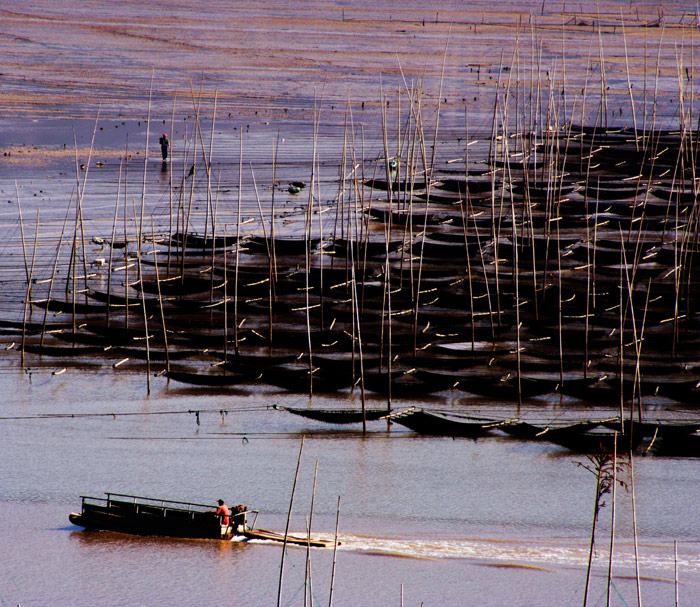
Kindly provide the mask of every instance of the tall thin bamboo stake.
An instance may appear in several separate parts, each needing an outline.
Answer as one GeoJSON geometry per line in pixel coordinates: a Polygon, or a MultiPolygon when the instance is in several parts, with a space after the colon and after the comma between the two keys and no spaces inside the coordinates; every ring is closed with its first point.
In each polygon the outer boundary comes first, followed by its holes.
{"type": "Polygon", "coordinates": [[[678,607],[679,603],[679,586],[678,563],[677,544],[677,540],[674,539],[673,545],[674,551],[674,603],[675,607],[678,607]]]}
{"type": "MultiPolygon", "coordinates": [[[[212,213],[212,256],[215,249],[215,243],[216,239],[214,214],[213,205],[213,198],[211,186],[212,159],[213,153],[213,146],[216,117],[218,94],[219,93],[215,92],[209,147],[209,155],[205,158],[207,174],[207,214],[212,213]]],[[[206,218],[204,234],[207,235],[206,224],[206,218]]]]}
{"type": "MultiPolygon", "coordinates": [[[[72,193],[66,210],[56,251],[56,255],[52,272],[47,299],[47,301],[51,301],[53,291],[53,287],[55,283],[55,277],[57,273],[58,265],[68,218],[73,198],[73,193],[72,193]]],[[[49,308],[48,304],[44,310],[42,324],[42,328],[40,344],[43,346],[46,333],[46,330],[49,308]]]]}
{"type": "Polygon", "coordinates": [[[600,73],[601,101],[603,110],[602,115],[602,127],[607,130],[608,127],[608,105],[607,86],[605,74],[605,64],[602,39],[602,28],[600,24],[600,20],[598,20],[597,28],[599,45],[599,57],[600,73]]]}
{"type": "Polygon", "coordinates": [[[24,307],[24,316],[22,334],[21,357],[20,366],[24,369],[24,356],[26,337],[26,328],[28,311],[30,306],[34,268],[36,257],[40,219],[40,210],[37,208],[37,213],[35,233],[34,243],[31,264],[27,286],[24,307]]]}
{"type": "Polygon", "coordinates": [[[332,607],[333,601],[333,595],[335,576],[337,558],[338,536],[339,519],[340,513],[341,497],[338,496],[337,504],[336,519],[334,537],[334,545],[333,556],[330,580],[329,601],[328,606],[332,607]]]}
{"type": "MultiPolygon", "coordinates": [[[[119,174],[118,178],[117,191],[111,236],[111,239],[109,245],[108,267],[107,290],[107,298],[106,321],[109,326],[110,321],[111,309],[112,271],[112,267],[114,247],[118,214],[121,183],[122,167],[123,162],[120,158],[119,174]]],[[[128,300],[125,300],[125,307],[129,305],[128,300]]]]}
{"type": "MultiPolygon", "coordinates": [[[[84,299],[87,304],[88,290],[88,274],[87,261],[85,253],[85,239],[83,215],[83,204],[86,185],[93,152],[95,139],[101,110],[100,104],[96,117],[92,135],[90,148],[81,188],[80,175],[77,158],[77,142],[74,130],[74,140],[76,160],[76,176],[78,188],[78,199],[76,227],[80,226],[84,287],[84,299]]],[[[73,302],[75,302],[76,285],[73,283],[73,302]]]]}
{"type": "MultiPolygon", "coordinates": [[[[124,298],[125,302],[129,302],[129,266],[128,243],[128,200],[127,196],[128,184],[128,138],[125,146],[124,167],[124,211],[122,221],[124,244],[124,298]]],[[[125,304],[124,311],[124,320],[125,328],[129,327],[129,306],[125,304]]]]}
{"type": "Polygon", "coordinates": [[[422,129],[420,130],[421,136],[421,146],[423,159],[426,188],[425,212],[421,244],[421,251],[419,263],[418,276],[416,291],[413,333],[414,331],[413,355],[416,356],[416,343],[419,309],[421,283],[423,264],[423,256],[430,200],[431,188],[433,179],[437,149],[437,145],[440,122],[440,114],[448,47],[450,42],[451,28],[447,38],[443,55],[443,60],[439,85],[432,153],[430,165],[427,164],[425,148],[425,142],[422,129]]]}
{"type": "Polygon", "coordinates": [[[607,583],[607,607],[611,607],[612,568],[613,564],[613,557],[615,536],[616,514],[616,492],[617,476],[617,432],[615,432],[613,440],[613,444],[612,491],[611,526],[610,534],[609,557],[607,583]]]}
{"type": "Polygon", "coordinates": [[[30,277],[29,266],[27,256],[25,237],[24,228],[21,205],[19,193],[19,189],[17,181],[15,179],[15,185],[16,195],[18,207],[18,212],[21,238],[25,271],[27,284],[31,283],[30,282],[30,277]]]}
{"type": "MultiPolygon", "coordinates": [[[[366,413],[365,386],[364,366],[360,312],[360,304],[358,296],[356,259],[353,248],[353,240],[350,241],[351,255],[350,277],[351,281],[351,298],[353,315],[352,332],[353,340],[352,340],[353,374],[355,367],[354,361],[355,353],[355,343],[357,347],[359,365],[359,381],[363,414],[363,433],[366,432],[366,413]]],[[[353,201],[355,209],[350,218],[355,222],[355,233],[358,233],[358,216],[356,211],[358,202],[363,203],[360,181],[357,170],[358,164],[356,154],[355,132],[352,114],[350,111],[352,142],[353,181],[353,201]]],[[[354,386],[356,385],[355,376],[353,375],[354,386]]],[[[360,231],[365,223],[361,222],[360,231]]],[[[359,241],[363,241],[360,232],[359,241]]]]}
{"type": "Polygon", "coordinates": [[[635,561],[635,574],[637,594],[637,607],[642,607],[641,580],[639,566],[639,551],[638,544],[637,519],[635,489],[634,458],[631,451],[629,455],[630,471],[630,485],[632,512],[633,534],[635,561]]]}
{"type": "Polygon", "coordinates": [[[304,444],[304,436],[302,436],[292,489],[285,528],[280,567],[277,602],[277,607],[281,606],[282,587],[285,556],[286,554],[287,540],[289,533],[290,522],[297,483],[304,444]]]}
{"type": "Polygon", "coordinates": [[[241,216],[242,190],[243,143],[243,130],[239,129],[240,136],[239,149],[239,171],[237,209],[236,243],[234,281],[234,348],[235,354],[239,354],[238,331],[238,294],[239,274],[240,252],[240,238],[241,216]]]}
{"type": "Polygon", "coordinates": [[[516,223],[514,203],[511,196],[511,215],[512,223],[513,255],[514,276],[515,290],[516,326],[516,347],[517,381],[518,403],[518,417],[520,414],[520,409],[522,405],[521,372],[521,333],[520,310],[519,281],[519,259],[516,223]]]}
{"type": "Polygon", "coordinates": [[[224,299],[223,310],[224,320],[223,324],[224,334],[224,362],[228,362],[228,286],[227,281],[228,279],[227,274],[228,270],[227,265],[227,227],[224,222],[223,229],[224,246],[223,251],[223,284],[224,294],[223,301],[224,299]]]}
{"type": "Polygon", "coordinates": [[[182,190],[184,190],[184,185],[187,178],[190,178],[190,185],[187,204],[183,200],[182,207],[182,241],[180,276],[182,281],[184,281],[185,275],[185,265],[186,261],[188,236],[190,228],[193,203],[194,199],[195,184],[197,173],[197,147],[195,143],[193,146],[193,163],[187,175],[183,179],[183,183],[182,190]]]}
{"type": "MultiPolygon", "coordinates": [[[[146,374],[147,382],[147,394],[150,395],[151,390],[150,373],[151,375],[150,352],[150,343],[148,327],[148,316],[145,295],[142,261],[141,244],[143,238],[139,222],[136,226],[136,240],[138,244],[136,252],[137,258],[137,281],[140,287],[139,290],[144,324],[144,328],[147,363],[146,374]]],[[[135,207],[134,209],[134,217],[137,217],[135,207]]]]}
{"type": "Polygon", "coordinates": [[[600,504],[600,495],[603,469],[601,465],[598,465],[596,472],[596,488],[595,497],[593,518],[589,543],[589,552],[583,602],[583,607],[587,607],[588,596],[590,584],[591,570],[595,544],[595,537],[598,519],[600,504]]]}
{"type": "MultiPolygon", "coordinates": [[[[167,330],[160,284],[158,260],[158,251],[154,250],[154,258],[155,274],[160,314],[163,333],[166,363],[166,371],[170,372],[170,365],[167,330]]],[[[151,215],[151,220],[152,232],[155,234],[154,218],[151,215]]],[[[148,335],[147,338],[147,354],[150,362],[150,352],[148,349],[148,335]]]]}
{"type": "Polygon", "coordinates": [[[317,145],[320,116],[320,111],[318,107],[318,101],[315,95],[314,105],[313,145],[312,152],[311,170],[305,230],[305,290],[307,341],[309,364],[309,395],[313,396],[313,372],[314,374],[310,315],[310,301],[309,294],[310,290],[309,277],[311,269],[311,244],[314,192],[316,180],[317,145]]]}
{"type": "Polygon", "coordinates": [[[314,472],[310,510],[307,525],[307,536],[306,557],[305,564],[306,562],[305,581],[304,606],[306,607],[307,603],[307,593],[311,601],[312,606],[313,604],[313,591],[311,581],[311,533],[314,510],[316,487],[319,460],[316,460],[314,472]]]}
{"type": "MultiPolygon", "coordinates": [[[[351,286],[351,295],[353,315],[353,323],[356,333],[360,370],[360,384],[362,415],[362,428],[363,436],[366,432],[366,406],[365,387],[364,364],[362,344],[361,320],[357,289],[357,279],[355,263],[355,255],[353,249],[353,241],[351,238],[350,243],[351,260],[350,258],[351,286]]],[[[357,218],[355,214],[355,222],[357,222],[357,218]]],[[[354,351],[354,340],[353,342],[353,353],[354,351]]]]}
{"type": "Polygon", "coordinates": [[[249,163],[254,190],[260,217],[264,240],[268,257],[268,314],[269,344],[272,345],[273,329],[273,300],[274,296],[273,291],[274,279],[274,268],[273,251],[274,245],[271,237],[268,238],[264,217],[253,167],[252,163],[249,163]]]}
{"type": "Polygon", "coordinates": [[[392,400],[392,319],[391,296],[390,255],[390,246],[392,227],[391,211],[393,198],[393,176],[389,166],[388,149],[386,104],[382,103],[382,134],[384,153],[384,162],[388,185],[387,189],[389,200],[389,220],[384,224],[385,246],[385,257],[383,283],[383,298],[381,332],[382,336],[381,342],[383,346],[385,310],[384,303],[386,303],[387,347],[387,409],[391,410],[392,400]]]}
{"type": "Polygon", "coordinates": [[[635,149],[639,151],[639,144],[638,131],[634,99],[632,91],[632,84],[630,78],[630,73],[628,52],[626,34],[623,16],[622,15],[622,11],[620,11],[620,16],[622,27],[625,56],[626,73],[627,79],[628,91],[630,99],[630,105],[632,113],[634,131],[635,135],[635,149]]]}
{"type": "Polygon", "coordinates": [[[176,93],[173,98],[173,105],[171,115],[170,128],[171,150],[169,155],[170,169],[168,172],[168,199],[169,219],[168,234],[169,238],[168,243],[168,251],[166,268],[167,268],[166,276],[169,276],[173,241],[172,237],[173,235],[173,170],[174,146],[175,142],[174,119],[177,95],[176,93]]]}
{"type": "MultiPolygon", "coordinates": [[[[137,230],[137,247],[138,281],[140,285],[140,290],[145,333],[146,355],[147,364],[146,368],[147,378],[147,395],[151,393],[151,382],[150,378],[151,372],[150,347],[150,343],[148,327],[148,317],[145,296],[142,263],[142,245],[144,237],[143,231],[146,201],[146,185],[150,130],[151,108],[151,100],[153,80],[152,74],[147,113],[143,174],[140,213],[137,230]]],[[[154,249],[154,243],[152,238],[152,246],[154,249]]]]}
{"type": "MultiPolygon", "coordinates": [[[[272,264],[274,281],[272,287],[273,296],[276,297],[277,267],[277,262],[275,240],[275,203],[276,181],[277,153],[278,154],[280,138],[278,131],[276,144],[273,144],[272,165],[272,179],[271,198],[270,221],[270,233],[272,253],[272,264]]],[[[273,341],[271,337],[269,341],[273,341]]]]}

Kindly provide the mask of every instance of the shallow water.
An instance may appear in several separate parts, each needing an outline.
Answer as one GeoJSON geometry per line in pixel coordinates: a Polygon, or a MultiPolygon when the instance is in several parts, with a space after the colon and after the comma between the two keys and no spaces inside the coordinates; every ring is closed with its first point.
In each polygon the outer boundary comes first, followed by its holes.
{"type": "MultiPolygon", "coordinates": [[[[72,372],[57,376],[36,368],[30,375],[14,373],[5,364],[2,381],[14,395],[2,404],[0,427],[1,497],[3,514],[2,598],[5,604],[40,605],[223,604],[260,605],[276,601],[280,546],[130,537],[119,534],[81,531],[67,522],[68,512],[80,507],[79,495],[100,495],[105,491],[214,503],[218,497],[261,510],[259,526],[283,530],[302,435],[306,435],[291,529],[303,533],[309,511],[315,462],[319,465],[313,520],[315,534],[333,537],[338,495],[341,501],[334,603],[338,605],[398,603],[401,586],[408,603],[501,605],[576,604],[583,593],[595,478],[576,463],[587,461],[556,447],[501,438],[478,440],[417,437],[395,425],[387,432],[384,422],[373,422],[365,439],[354,429],[321,425],[266,407],[269,403],[298,404],[299,398],[269,392],[237,396],[215,395],[195,398],[156,381],[151,398],[145,398],[143,375],[72,372]],[[189,410],[200,408],[200,426],[189,410]]],[[[700,599],[699,467],[689,460],[638,457],[635,461],[640,573],[645,604],[671,604],[674,588],[673,540],[677,540],[680,595],[688,605],[700,599]]],[[[620,489],[616,497],[615,586],[628,605],[635,601],[634,552],[630,494],[620,489]]],[[[600,517],[591,596],[598,598],[605,589],[611,499],[600,517]]],[[[289,548],[283,587],[283,604],[299,602],[304,576],[305,549],[289,548]]],[[[328,595],[332,550],[312,550],[313,593],[323,602],[328,595]]],[[[333,399],[319,399],[318,406],[329,406],[333,399]]]]}
{"type": "MultiPolygon", "coordinates": [[[[496,437],[478,440],[420,437],[396,425],[373,422],[364,438],[356,427],[328,426],[272,409],[270,405],[305,406],[309,399],[258,387],[219,391],[189,389],[154,376],[148,396],[143,365],[128,363],[117,371],[99,361],[88,365],[35,357],[21,370],[17,352],[5,350],[17,335],[0,337],[0,533],[0,604],[29,607],[81,605],[275,605],[281,555],[279,545],[144,538],[80,530],[68,523],[68,513],[80,507],[80,496],[114,492],[210,503],[220,497],[261,510],[259,526],[284,529],[298,453],[305,437],[291,530],[303,534],[310,506],[315,462],[319,465],[313,520],[314,534],[332,538],[340,496],[340,540],[332,599],[335,606],[422,605],[538,606],[582,605],[595,489],[594,477],[578,464],[587,460],[552,445],[496,437]]],[[[240,132],[244,140],[243,212],[247,233],[261,233],[252,166],[268,218],[274,144],[278,183],[310,178],[315,98],[323,99],[319,139],[319,194],[330,228],[340,172],[348,95],[357,138],[356,150],[370,172],[383,152],[380,109],[387,90],[392,112],[398,104],[394,90],[422,79],[427,107],[435,107],[443,57],[447,56],[439,163],[462,156],[466,114],[475,159],[487,151],[497,76],[520,39],[518,82],[548,89],[560,76],[562,51],[567,59],[566,91],[575,92],[600,76],[584,68],[599,51],[593,28],[567,24],[569,19],[613,21],[624,9],[631,75],[637,105],[658,87],[657,126],[678,125],[678,65],[693,65],[695,2],[663,3],[667,28],[640,27],[658,16],[656,6],[602,1],[593,8],[570,2],[531,4],[513,0],[495,9],[486,2],[452,3],[438,9],[413,1],[399,7],[368,1],[342,7],[324,2],[224,7],[214,2],[191,3],[103,3],[33,2],[2,9],[3,106],[13,111],[0,114],[0,146],[12,154],[0,158],[0,307],[3,319],[22,318],[25,282],[18,203],[21,199],[29,255],[38,209],[42,236],[37,255],[37,280],[48,277],[69,200],[75,198],[77,163],[89,164],[83,209],[89,238],[111,235],[115,200],[140,201],[144,165],[147,169],[146,205],[158,231],[168,229],[171,190],[177,195],[197,148],[192,96],[202,95],[202,130],[208,145],[214,96],[218,99],[212,156],[221,224],[236,222],[240,132]],[[145,162],[147,99],[153,77],[151,144],[167,129],[173,143],[173,162],[163,171],[158,159],[145,162]],[[99,104],[103,103],[91,163],[87,160],[99,104]],[[659,83],[644,75],[659,58],[659,83]],[[529,63],[532,43],[542,55],[537,67],[529,63]]],[[[630,470],[617,492],[612,605],[636,605],[635,561],[639,563],[643,605],[673,605],[676,566],[681,605],[700,604],[700,468],[695,460],[651,457],[634,459],[638,550],[635,556],[630,470]]],[[[621,29],[606,26],[602,33],[612,105],[629,101],[621,29]]],[[[612,496],[608,496],[599,523],[588,604],[605,605],[612,496]]],[[[431,405],[508,419],[518,413],[512,405],[483,405],[454,392],[394,403],[394,407],[431,405]]],[[[302,604],[306,551],[290,546],[284,568],[282,605],[302,604]]],[[[328,603],[333,551],[311,550],[312,593],[316,604],[328,603]]],[[[276,203],[285,231],[298,234],[303,226],[305,200],[280,192],[276,203]]],[[[527,412],[544,420],[591,413],[569,410],[567,405],[534,401],[527,412]]],[[[358,395],[313,397],[314,407],[359,406],[358,395]]],[[[672,415],[667,402],[648,403],[650,412],[672,415]]],[[[204,205],[194,211],[194,228],[201,231],[205,218],[204,205]]],[[[100,244],[89,244],[90,260],[106,255],[100,244]]],[[[207,184],[199,172],[195,199],[202,200],[207,184]]],[[[638,105],[639,122],[651,120],[638,105]]],[[[600,406],[595,415],[616,414],[600,406]]],[[[627,109],[618,122],[629,126],[627,109]]]]}

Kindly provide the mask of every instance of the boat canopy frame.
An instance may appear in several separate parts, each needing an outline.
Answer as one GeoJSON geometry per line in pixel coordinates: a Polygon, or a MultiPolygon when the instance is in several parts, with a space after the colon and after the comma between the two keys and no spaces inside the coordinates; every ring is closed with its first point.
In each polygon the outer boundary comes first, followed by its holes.
{"type": "MultiPolygon", "coordinates": [[[[126,494],[109,492],[105,492],[106,497],[98,497],[85,495],[81,495],[81,512],[85,511],[86,500],[100,503],[92,505],[99,505],[104,504],[109,509],[113,502],[124,502],[131,501],[136,507],[138,514],[138,506],[142,506],[150,508],[160,508],[163,512],[163,517],[167,516],[168,509],[193,513],[211,512],[213,508],[215,510],[219,507],[215,505],[183,501],[171,500],[126,494]]],[[[232,512],[231,517],[235,514],[245,514],[247,519],[248,514],[254,515],[252,522],[250,525],[246,519],[246,527],[254,530],[259,512],[258,510],[248,510],[247,508],[242,512],[232,512]]],[[[219,516],[223,525],[223,515],[219,515],[219,516]]],[[[92,502],[87,502],[88,506],[92,502]]]]}

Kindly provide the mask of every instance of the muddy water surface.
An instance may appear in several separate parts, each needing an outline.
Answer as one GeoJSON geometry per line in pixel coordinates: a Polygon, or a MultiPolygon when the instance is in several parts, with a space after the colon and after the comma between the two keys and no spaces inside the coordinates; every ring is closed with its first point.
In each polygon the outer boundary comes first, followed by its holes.
{"type": "MultiPolygon", "coordinates": [[[[486,3],[404,3],[401,8],[377,2],[240,4],[233,9],[214,2],[182,3],[23,2],[2,6],[0,119],[0,230],[0,306],[4,319],[22,319],[26,292],[25,258],[31,259],[37,215],[40,223],[35,277],[48,279],[66,215],[73,229],[77,183],[84,184],[86,238],[111,236],[116,199],[128,204],[128,231],[143,193],[156,232],[169,230],[172,205],[187,184],[186,175],[213,139],[211,158],[220,222],[234,227],[238,216],[239,151],[243,132],[242,214],[249,233],[262,233],[254,185],[259,185],[262,213],[270,213],[273,147],[277,152],[279,225],[297,236],[303,229],[305,199],[285,192],[288,180],[310,180],[315,106],[319,108],[319,196],[331,227],[347,121],[354,121],[357,157],[375,160],[383,154],[381,106],[389,105],[389,133],[396,137],[398,93],[420,88],[425,96],[427,130],[433,128],[443,59],[445,67],[438,159],[444,164],[465,154],[457,136],[477,139],[474,156],[487,152],[495,89],[508,78],[547,100],[561,84],[570,116],[594,116],[598,104],[574,96],[600,89],[600,57],[604,59],[610,106],[622,108],[614,119],[628,127],[633,118],[628,77],[638,123],[675,127],[679,122],[679,82],[695,72],[696,5],[684,2],[647,4],[510,1],[494,9],[486,3]],[[164,130],[172,136],[173,160],[163,171],[154,143],[164,130]],[[195,136],[198,113],[206,145],[195,136]],[[145,128],[151,87],[151,125],[145,128]]],[[[422,437],[375,421],[364,438],[354,429],[322,425],[269,408],[271,404],[307,406],[308,399],[257,386],[225,391],[190,390],[155,376],[148,396],[144,365],[130,363],[117,370],[103,360],[71,362],[30,358],[21,369],[15,335],[1,335],[0,381],[5,397],[0,405],[0,601],[4,605],[276,605],[280,562],[279,546],[144,538],[82,531],[67,522],[83,494],[100,496],[104,491],[213,503],[219,497],[261,510],[261,526],[284,529],[301,437],[306,436],[291,529],[302,532],[309,512],[315,462],[320,463],[313,526],[317,534],[332,537],[340,495],[340,540],[332,600],[338,605],[422,605],[578,605],[583,601],[595,484],[592,475],[576,463],[587,461],[555,446],[496,437],[477,441],[422,437]]],[[[634,460],[638,545],[635,551],[630,470],[617,494],[613,605],[636,604],[637,562],[644,605],[673,605],[676,570],[682,605],[700,602],[700,472],[695,460],[648,457],[634,460]]],[[[588,604],[605,604],[612,496],[608,496],[599,524],[588,604]]],[[[290,548],[284,571],[281,604],[303,604],[305,550],[290,548]]],[[[312,593],[316,604],[328,602],[333,553],[316,549],[311,553],[312,593]]],[[[394,404],[465,409],[462,396],[448,393],[394,404]]],[[[580,414],[561,403],[532,403],[529,413],[545,420],[580,414]]],[[[510,405],[482,407],[470,401],[468,411],[507,419],[519,413],[510,405]]],[[[313,407],[359,406],[358,395],[313,398],[313,407]]],[[[205,203],[193,213],[193,226],[201,231],[207,220],[205,203]]],[[[684,109],[696,102],[692,85],[682,84],[684,109]]],[[[100,243],[90,243],[90,260],[106,256],[100,243]]],[[[199,197],[209,186],[201,170],[195,182],[199,197]]],[[[668,415],[667,406],[651,401],[649,411],[668,415]]]]}

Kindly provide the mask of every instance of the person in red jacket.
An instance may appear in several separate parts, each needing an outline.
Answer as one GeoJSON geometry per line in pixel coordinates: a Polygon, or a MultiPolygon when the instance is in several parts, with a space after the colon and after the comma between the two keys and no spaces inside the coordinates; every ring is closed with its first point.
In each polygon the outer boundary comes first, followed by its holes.
{"type": "Polygon", "coordinates": [[[219,506],[216,512],[217,515],[221,516],[221,525],[227,526],[229,523],[231,513],[228,507],[222,499],[218,499],[218,504],[219,506]]]}

